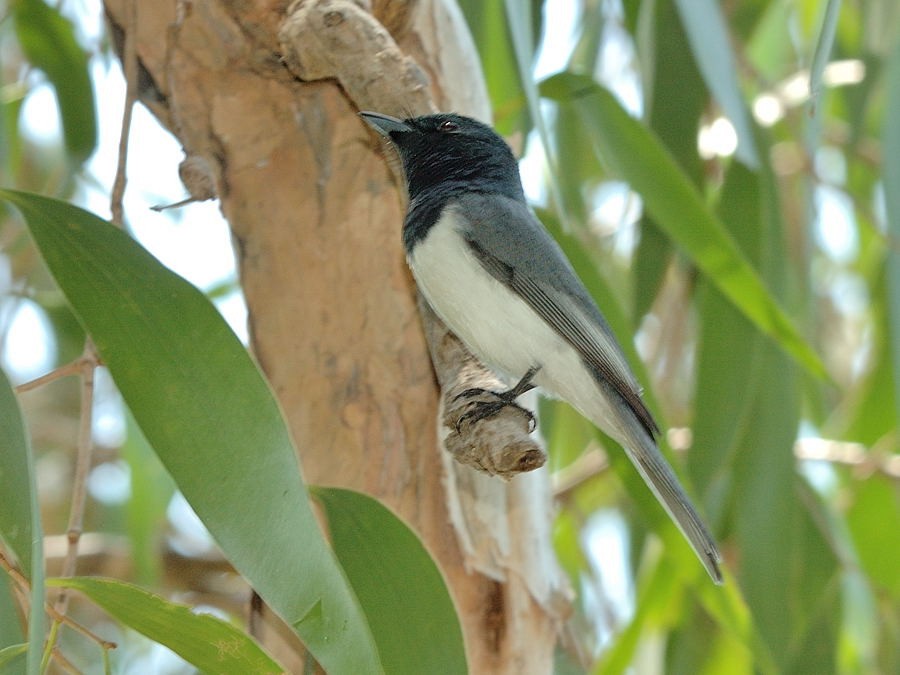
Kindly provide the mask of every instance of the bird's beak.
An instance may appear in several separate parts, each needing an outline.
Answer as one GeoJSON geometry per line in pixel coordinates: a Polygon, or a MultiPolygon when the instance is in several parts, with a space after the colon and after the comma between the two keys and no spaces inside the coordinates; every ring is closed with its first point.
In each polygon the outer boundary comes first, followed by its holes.
{"type": "Polygon", "coordinates": [[[409,132],[413,129],[400,119],[374,112],[363,111],[358,114],[378,133],[389,140],[391,140],[391,134],[396,133],[409,132]]]}

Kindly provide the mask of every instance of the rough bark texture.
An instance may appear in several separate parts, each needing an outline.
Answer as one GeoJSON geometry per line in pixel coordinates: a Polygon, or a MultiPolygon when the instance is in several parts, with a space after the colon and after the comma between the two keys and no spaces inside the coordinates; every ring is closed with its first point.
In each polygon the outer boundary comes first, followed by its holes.
{"type": "MultiPolygon", "coordinates": [[[[282,406],[299,449],[305,477],[310,483],[345,486],[377,496],[414,527],[442,568],[462,619],[470,670],[474,673],[549,673],[558,626],[566,607],[565,587],[554,560],[549,536],[550,504],[547,476],[541,471],[519,476],[508,483],[460,464],[439,448],[437,423],[439,393],[400,240],[401,200],[382,148],[355,114],[362,107],[395,114],[426,111],[432,105],[485,118],[489,115],[477,57],[455,3],[443,0],[355,2],[336,0],[288,4],[279,0],[209,0],[199,3],[168,1],[138,4],[138,43],[143,101],[180,140],[202,187],[212,181],[236,243],[242,283],[250,312],[253,349],[282,406]]],[[[543,455],[525,441],[522,457],[496,458],[495,473],[507,475],[542,464],[543,455]]],[[[113,27],[122,26],[122,0],[105,2],[113,27]]]]}

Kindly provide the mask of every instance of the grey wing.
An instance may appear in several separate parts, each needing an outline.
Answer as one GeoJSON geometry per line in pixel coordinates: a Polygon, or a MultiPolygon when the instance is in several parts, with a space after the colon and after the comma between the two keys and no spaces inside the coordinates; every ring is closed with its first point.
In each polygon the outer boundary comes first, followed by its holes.
{"type": "Polygon", "coordinates": [[[473,253],[488,272],[518,294],[565,340],[573,346],[598,379],[610,383],[652,438],[660,431],[640,396],[640,389],[610,328],[561,250],[524,203],[496,195],[469,194],[455,202],[460,221],[468,223],[462,234],[473,253]]]}
{"type": "Polygon", "coordinates": [[[562,252],[525,205],[510,199],[470,195],[458,201],[458,222],[467,223],[462,233],[474,255],[488,272],[518,294],[564,339],[575,348],[584,362],[590,366],[604,395],[611,400],[619,399],[634,415],[620,415],[621,431],[626,438],[625,450],[633,464],[689,541],[714,581],[721,584],[722,578],[718,565],[721,558],[714,541],[658,449],[654,440],[658,427],[640,397],[638,386],[610,329],[562,252]]]}

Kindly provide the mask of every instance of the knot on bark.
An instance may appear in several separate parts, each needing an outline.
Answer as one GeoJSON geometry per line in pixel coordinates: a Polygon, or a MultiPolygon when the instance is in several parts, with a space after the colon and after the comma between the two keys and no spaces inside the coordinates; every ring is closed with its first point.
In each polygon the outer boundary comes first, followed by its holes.
{"type": "Polygon", "coordinates": [[[215,198],[217,194],[215,185],[216,181],[212,166],[208,160],[201,156],[192,154],[187,156],[179,165],[178,171],[181,181],[194,201],[203,201],[215,198]]]}
{"type": "Polygon", "coordinates": [[[291,6],[279,32],[279,38],[284,61],[293,74],[303,81],[337,79],[357,108],[390,113],[409,111],[431,111],[427,76],[417,64],[403,53],[389,31],[371,14],[371,3],[348,0],[303,0],[291,6]]]}

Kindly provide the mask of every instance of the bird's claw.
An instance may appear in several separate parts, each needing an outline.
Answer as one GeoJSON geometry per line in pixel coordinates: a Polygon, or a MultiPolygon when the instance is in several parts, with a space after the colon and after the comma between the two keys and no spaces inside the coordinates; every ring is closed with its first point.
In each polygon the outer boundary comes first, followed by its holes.
{"type": "Polygon", "coordinates": [[[458,434],[462,424],[465,420],[472,419],[473,423],[497,415],[504,407],[514,407],[526,415],[528,419],[528,434],[536,430],[536,422],[534,413],[515,402],[519,396],[534,388],[532,381],[536,373],[540,370],[540,366],[531,366],[516,385],[507,391],[496,392],[482,388],[474,388],[466,389],[455,397],[454,401],[464,398],[488,394],[497,400],[489,401],[477,401],[472,404],[470,409],[457,420],[456,427],[458,434]]]}
{"type": "Polygon", "coordinates": [[[484,394],[491,394],[497,396],[502,396],[496,392],[482,388],[469,388],[458,394],[454,397],[454,401],[457,401],[462,398],[467,398],[484,394]]]}
{"type": "Polygon", "coordinates": [[[482,389],[471,389],[455,397],[458,399],[466,395],[470,396],[485,393],[494,394],[498,400],[492,401],[481,401],[473,403],[470,409],[459,418],[456,423],[456,429],[459,434],[463,422],[469,420],[473,423],[495,416],[504,408],[509,407],[517,409],[528,417],[528,434],[536,430],[536,421],[533,413],[514,401],[494,392],[490,392],[482,389]]]}

